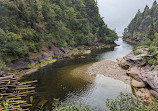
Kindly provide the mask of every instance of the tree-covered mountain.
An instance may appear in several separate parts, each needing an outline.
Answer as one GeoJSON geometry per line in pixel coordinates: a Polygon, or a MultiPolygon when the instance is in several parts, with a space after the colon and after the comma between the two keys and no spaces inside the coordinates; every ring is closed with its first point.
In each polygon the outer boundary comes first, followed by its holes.
{"type": "Polygon", "coordinates": [[[81,45],[90,45],[96,42],[101,42],[106,44],[113,43],[117,36],[115,32],[109,29],[102,19],[99,14],[97,5],[94,0],[0,0],[0,63],[5,65],[5,63],[10,63],[15,60],[26,58],[29,58],[31,52],[41,52],[42,48],[51,48],[52,44],[58,47],[76,46],[81,45]]]}
{"type": "Polygon", "coordinates": [[[150,9],[147,5],[145,8],[143,12],[139,12],[141,11],[139,9],[136,15],[128,26],[129,27],[125,28],[123,36],[124,36],[124,39],[129,39],[139,41],[144,41],[149,38],[153,39],[153,38],[151,35],[150,37],[148,36],[152,34],[150,33],[154,33],[158,32],[158,5],[156,1],[154,1],[154,2],[151,8],[150,9]]]}
{"type": "Polygon", "coordinates": [[[147,5],[145,8],[143,12],[141,14],[140,9],[138,12],[127,28],[125,29],[123,37],[125,41],[137,43],[137,46],[135,46],[134,51],[135,54],[137,55],[142,54],[142,51],[151,56],[145,58],[146,64],[150,65],[153,68],[158,65],[158,5],[156,1],[154,1],[154,2],[151,8],[150,9],[147,5]]]}

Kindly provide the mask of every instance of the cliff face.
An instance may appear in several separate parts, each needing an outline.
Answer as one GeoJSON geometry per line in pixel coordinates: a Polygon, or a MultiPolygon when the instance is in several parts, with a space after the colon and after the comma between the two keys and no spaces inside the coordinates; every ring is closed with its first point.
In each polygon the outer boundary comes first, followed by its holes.
{"type": "Polygon", "coordinates": [[[130,23],[126,29],[125,27],[124,34],[124,40],[130,40],[128,39],[136,41],[138,43],[142,41],[145,41],[148,36],[150,30],[152,29],[154,33],[158,32],[158,5],[156,1],[154,1],[154,2],[151,8],[150,9],[147,5],[145,8],[143,12],[139,12],[141,11],[139,9],[136,15],[130,23]]]}
{"type": "MultiPolygon", "coordinates": [[[[53,48],[55,47],[59,48],[58,52],[61,54],[60,47],[70,47],[81,45],[91,45],[95,42],[101,42],[105,44],[109,44],[114,42],[114,41],[117,36],[115,32],[109,29],[100,16],[98,10],[98,8],[94,0],[1,0],[0,3],[0,63],[3,64],[3,67],[0,67],[1,69],[5,69],[6,64],[9,64],[18,60],[25,59],[30,60],[31,57],[37,56],[45,51],[50,52],[48,51],[57,50],[53,48]]],[[[51,52],[50,56],[57,52],[51,52]]]]}

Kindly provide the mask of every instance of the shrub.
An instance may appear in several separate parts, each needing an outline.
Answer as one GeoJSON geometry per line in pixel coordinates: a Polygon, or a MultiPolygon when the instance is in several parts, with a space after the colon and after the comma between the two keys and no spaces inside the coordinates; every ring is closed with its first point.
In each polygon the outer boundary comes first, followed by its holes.
{"type": "Polygon", "coordinates": [[[3,62],[0,58],[0,71],[6,71],[8,69],[5,63],[6,62],[3,62]]]}
{"type": "Polygon", "coordinates": [[[106,105],[109,109],[111,111],[148,111],[144,106],[137,98],[133,97],[133,95],[131,94],[126,94],[120,93],[120,94],[115,100],[111,100],[107,99],[106,101],[106,105]]]}

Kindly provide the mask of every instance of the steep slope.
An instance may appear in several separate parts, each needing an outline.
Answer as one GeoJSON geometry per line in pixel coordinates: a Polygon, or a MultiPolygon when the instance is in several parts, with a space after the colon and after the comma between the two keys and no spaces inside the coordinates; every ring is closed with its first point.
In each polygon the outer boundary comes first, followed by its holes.
{"type": "Polygon", "coordinates": [[[49,50],[53,47],[63,47],[83,45],[91,45],[95,42],[101,42],[107,44],[113,43],[117,36],[115,32],[109,29],[100,16],[98,12],[98,8],[94,0],[1,0],[0,3],[0,57],[1,69],[4,69],[6,65],[21,59],[25,59],[30,60],[30,58],[34,53],[37,55],[42,52],[43,49],[47,49],[49,50]]]}
{"type": "Polygon", "coordinates": [[[143,12],[139,12],[141,11],[139,9],[136,15],[128,26],[124,31],[124,35],[123,35],[125,40],[129,40],[128,39],[136,41],[136,42],[145,41],[146,38],[149,38],[148,36],[149,34],[149,32],[150,34],[152,29],[154,33],[158,32],[158,5],[156,1],[154,1],[154,2],[151,8],[150,9],[147,5],[145,8],[143,12]]]}

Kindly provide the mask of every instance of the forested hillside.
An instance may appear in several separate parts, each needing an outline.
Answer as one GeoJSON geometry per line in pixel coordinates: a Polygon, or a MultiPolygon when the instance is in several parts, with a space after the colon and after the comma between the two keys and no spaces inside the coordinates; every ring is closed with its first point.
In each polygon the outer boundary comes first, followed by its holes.
{"type": "Polygon", "coordinates": [[[95,42],[101,42],[106,44],[113,43],[117,36],[115,32],[109,29],[102,19],[99,14],[97,5],[94,0],[0,0],[0,59],[1,69],[4,69],[6,65],[11,63],[16,60],[23,59],[29,59],[31,52],[41,53],[42,48],[46,48],[51,49],[51,46],[54,45],[57,47],[78,46],[79,45],[90,45],[95,42]]]}
{"type": "Polygon", "coordinates": [[[129,41],[127,42],[134,41],[137,43],[137,46],[135,46],[134,51],[135,55],[139,55],[144,53],[149,55],[149,57],[145,57],[146,64],[147,64],[153,67],[150,69],[154,69],[158,64],[158,5],[156,1],[155,0],[150,10],[148,6],[147,5],[142,13],[139,10],[135,17],[131,22],[128,27],[129,28],[126,28],[123,37],[124,35],[124,40],[129,41]],[[140,43],[141,41],[141,45],[140,43]]]}
{"type": "Polygon", "coordinates": [[[149,39],[153,40],[154,38],[154,37],[152,33],[154,33],[158,32],[158,5],[156,1],[154,1],[154,2],[151,8],[150,9],[147,5],[145,8],[143,12],[139,12],[141,11],[139,9],[136,15],[129,25],[124,31],[124,39],[129,39],[134,40],[139,42],[142,41],[146,41],[144,40],[149,39]]]}

